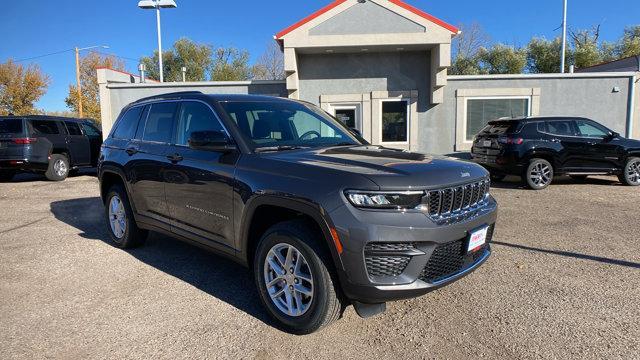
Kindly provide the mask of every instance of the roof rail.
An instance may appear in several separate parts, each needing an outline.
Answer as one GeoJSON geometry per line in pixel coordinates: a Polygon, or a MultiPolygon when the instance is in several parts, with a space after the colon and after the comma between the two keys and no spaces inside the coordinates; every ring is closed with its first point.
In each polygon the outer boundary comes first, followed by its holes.
{"type": "Polygon", "coordinates": [[[156,99],[174,99],[179,97],[183,95],[200,95],[204,94],[200,91],[183,91],[179,92],[174,92],[155,95],[139,99],[134,102],[137,103],[149,100],[156,99]]]}

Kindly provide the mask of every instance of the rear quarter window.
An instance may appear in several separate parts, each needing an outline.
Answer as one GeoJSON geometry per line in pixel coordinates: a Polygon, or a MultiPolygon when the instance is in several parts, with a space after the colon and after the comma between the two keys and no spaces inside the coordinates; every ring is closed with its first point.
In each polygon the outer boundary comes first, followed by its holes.
{"type": "Polygon", "coordinates": [[[142,105],[131,108],[125,112],[117,123],[115,129],[113,132],[112,137],[116,139],[125,139],[127,140],[135,138],[136,130],[138,126],[138,122],[143,109],[142,105]]]}
{"type": "Polygon", "coordinates": [[[56,122],[52,121],[40,120],[30,120],[31,126],[33,130],[34,135],[50,135],[59,134],[60,130],[56,122]]]}
{"type": "Polygon", "coordinates": [[[69,133],[69,135],[82,135],[82,132],[78,123],[74,122],[65,121],[65,124],[67,129],[69,133]]]}

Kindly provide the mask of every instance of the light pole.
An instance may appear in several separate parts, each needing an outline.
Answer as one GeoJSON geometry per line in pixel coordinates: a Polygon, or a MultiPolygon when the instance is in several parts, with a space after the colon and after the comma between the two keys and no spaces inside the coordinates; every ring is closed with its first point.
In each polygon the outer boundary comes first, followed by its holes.
{"type": "Polygon", "coordinates": [[[562,34],[562,40],[561,59],[560,72],[565,74],[565,61],[566,53],[567,31],[567,0],[563,0],[563,11],[562,34]]]}
{"type": "Polygon", "coordinates": [[[78,105],[78,114],[81,119],[83,116],[82,93],[81,92],[80,69],[79,52],[85,50],[96,48],[103,48],[108,49],[109,47],[105,45],[96,45],[98,46],[93,46],[81,48],[75,47],[76,72],[77,89],[78,105]]]}
{"type": "Polygon", "coordinates": [[[163,8],[176,8],[177,6],[174,0],[143,0],[138,2],[138,7],[144,9],[155,9],[156,11],[157,28],[158,46],[159,70],[160,82],[163,82],[163,68],[162,55],[161,32],[160,9],[163,8]]]}

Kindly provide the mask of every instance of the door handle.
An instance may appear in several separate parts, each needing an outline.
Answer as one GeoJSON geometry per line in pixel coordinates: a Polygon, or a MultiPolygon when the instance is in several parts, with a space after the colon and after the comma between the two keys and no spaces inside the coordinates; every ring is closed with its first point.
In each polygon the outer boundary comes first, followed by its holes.
{"type": "Polygon", "coordinates": [[[557,138],[553,138],[549,141],[559,143],[560,141],[561,140],[557,138]]]}
{"type": "Polygon", "coordinates": [[[169,155],[167,155],[167,159],[174,163],[174,164],[179,162],[183,160],[183,157],[180,155],[176,153],[175,154],[169,155]]]}
{"type": "Polygon", "coordinates": [[[131,156],[139,152],[139,149],[135,147],[130,147],[125,150],[127,153],[127,154],[131,156]]]}

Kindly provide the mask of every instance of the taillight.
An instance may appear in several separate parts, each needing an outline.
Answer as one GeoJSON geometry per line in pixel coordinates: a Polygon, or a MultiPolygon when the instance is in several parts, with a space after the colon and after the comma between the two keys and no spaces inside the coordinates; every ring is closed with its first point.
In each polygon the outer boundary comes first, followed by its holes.
{"type": "Polygon", "coordinates": [[[499,139],[498,137],[498,142],[502,144],[512,144],[519,145],[523,143],[523,138],[502,137],[501,137],[499,139]]]}
{"type": "Polygon", "coordinates": [[[29,144],[33,143],[37,141],[37,138],[15,138],[14,140],[13,138],[13,143],[18,144],[29,144]]]}

